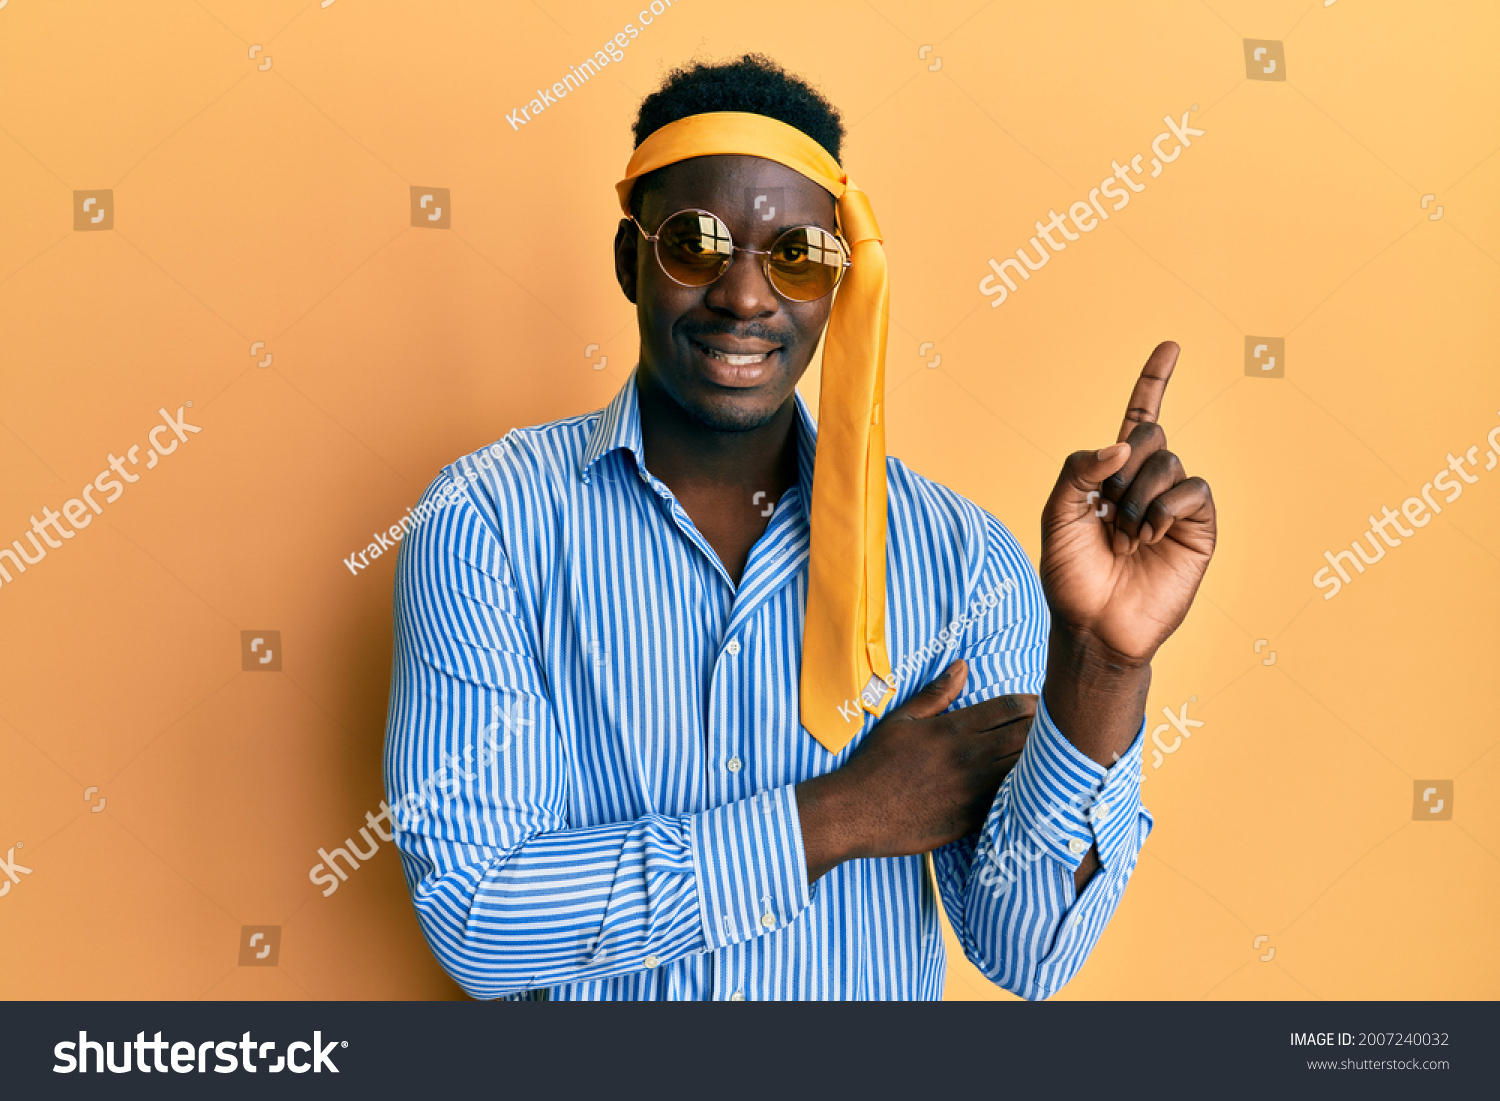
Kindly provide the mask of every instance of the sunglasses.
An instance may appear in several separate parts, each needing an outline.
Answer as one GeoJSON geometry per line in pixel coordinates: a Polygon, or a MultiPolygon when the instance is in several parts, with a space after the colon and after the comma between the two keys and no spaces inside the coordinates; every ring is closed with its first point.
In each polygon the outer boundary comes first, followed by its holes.
{"type": "Polygon", "coordinates": [[[797,226],[782,233],[767,251],[734,245],[729,229],[716,215],[697,208],[675,213],[662,222],[656,234],[648,234],[633,215],[630,219],[654,248],[658,265],[669,278],[683,286],[702,287],[712,284],[728,270],[737,251],[760,255],[766,278],[776,292],[792,302],[812,302],[834,291],[851,262],[843,242],[834,234],[815,226],[797,226]]]}

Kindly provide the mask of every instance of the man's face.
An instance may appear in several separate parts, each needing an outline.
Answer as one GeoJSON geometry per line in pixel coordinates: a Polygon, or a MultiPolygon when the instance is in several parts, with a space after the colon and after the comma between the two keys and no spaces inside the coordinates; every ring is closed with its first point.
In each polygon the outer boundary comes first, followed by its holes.
{"type": "MultiPolygon", "coordinates": [[[[833,294],[805,303],[783,299],[767,282],[761,256],[736,251],[728,271],[706,288],[678,285],[659,268],[651,243],[627,220],[622,222],[615,241],[616,275],[627,298],[636,304],[641,338],[639,385],[664,391],[701,424],[722,431],[746,431],[766,425],[789,398],[812,357],[832,306],[833,294]],[[721,356],[763,355],[763,360],[736,366],[721,356]]],[[[722,155],[689,159],[663,169],[644,198],[639,221],[653,235],[668,216],[685,209],[703,209],[718,216],[729,229],[736,246],[765,250],[788,228],[808,224],[835,231],[833,196],[812,181],[779,163],[752,156],[722,155]]]]}

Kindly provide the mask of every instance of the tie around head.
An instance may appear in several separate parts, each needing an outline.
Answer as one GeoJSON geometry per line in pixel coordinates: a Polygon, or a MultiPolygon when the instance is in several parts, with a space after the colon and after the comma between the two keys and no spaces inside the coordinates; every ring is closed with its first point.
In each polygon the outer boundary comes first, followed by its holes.
{"type": "Polygon", "coordinates": [[[881,234],[867,196],[853,185],[835,158],[807,134],[779,120],[746,112],[712,112],[685,117],[657,129],[636,148],[616,189],[621,208],[628,215],[631,190],[639,177],[670,164],[700,156],[747,155],[780,162],[826,189],[836,200],[841,232],[850,247],[851,267],[835,292],[824,347],[810,524],[810,560],[800,688],[800,722],[829,752],[839,753],[861,729],[864,711],[878,716],[894,693],[885,635],[886,482],[883,404],[889,285],[881,234]]]}

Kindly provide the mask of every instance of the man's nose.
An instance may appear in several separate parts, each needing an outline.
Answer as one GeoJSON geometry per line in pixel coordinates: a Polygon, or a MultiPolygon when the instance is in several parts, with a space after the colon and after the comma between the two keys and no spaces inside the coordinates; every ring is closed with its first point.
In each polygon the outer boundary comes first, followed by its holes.
{"type": "Polygon", "coordinates": [[[777,312],[780,307],[779,299],[766,277],[761,255],[736,248],[729,268],[709,289],[704,302],[713,310],[743,319],[768,316],[777,312]]]}

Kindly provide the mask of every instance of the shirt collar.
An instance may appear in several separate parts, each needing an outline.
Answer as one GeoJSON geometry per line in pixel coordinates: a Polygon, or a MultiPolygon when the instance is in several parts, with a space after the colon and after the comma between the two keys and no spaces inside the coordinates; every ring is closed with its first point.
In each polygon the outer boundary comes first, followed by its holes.
{"type": "MultiPolygon", "coordinates": [[[[632,369],[624,384],[601,414],[593,429],[579,468],[579,478],[585,484],[589,483],[591,468],[605,455],[622,448],[633,455],[638,470],[646,473],[638,399],[637,367],[632,369]]],[[[810,503],[815,460],[816,424],[800,391],[793,390],[797,417],[798,457],[798,483],[801,493],[801,505],[804,517],[810,516],[810,503]]]]}

